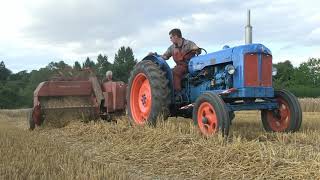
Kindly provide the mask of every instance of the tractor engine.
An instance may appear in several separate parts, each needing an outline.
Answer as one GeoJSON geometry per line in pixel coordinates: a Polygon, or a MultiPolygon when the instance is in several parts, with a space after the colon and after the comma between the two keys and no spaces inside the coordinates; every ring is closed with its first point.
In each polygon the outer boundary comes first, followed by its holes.
{"type": "Polygon", "coordinates": [[[199,85],[203,86],[208,90],[221,90],[228,89],[233,87],[233,80],[232,75],[234,72],[234,68],[232,64],[230,63],[225,63],[227,64],[214,65],[206,67],[204,69],[190,77],[190,81],[189,81],[192,86],[199,86],[199,85]]]}

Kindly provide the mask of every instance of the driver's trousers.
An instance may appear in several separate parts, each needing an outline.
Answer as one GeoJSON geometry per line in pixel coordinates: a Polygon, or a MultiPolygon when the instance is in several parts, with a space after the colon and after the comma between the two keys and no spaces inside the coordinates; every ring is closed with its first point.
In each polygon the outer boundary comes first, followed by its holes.
{"type": "Polygon", "coordinates": [[[177,93],[177,91],[181,91],[181,81],[184,76],[187,72],[188,70],[188,66],[184,64],[177,64],[173,69],[173,83],[174,89],[177,93]]]}

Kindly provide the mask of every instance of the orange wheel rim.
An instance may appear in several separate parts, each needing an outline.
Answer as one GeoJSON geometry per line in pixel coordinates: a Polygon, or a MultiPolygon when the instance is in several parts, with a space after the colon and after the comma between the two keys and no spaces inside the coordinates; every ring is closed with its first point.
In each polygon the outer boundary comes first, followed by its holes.
{"type": "Polygon", "coordinates": [[[279,117],[275,117],[272,111],[269,111],[267,115],[268,123],[273,131],[280,132],[284,131],[289,127],[290,121],[290,109],[288,104],[284,99],[280,98],[278,98],[277,101],[278,101],[279,109],[279,117]]]}
{"type": "Polygon", "coordinates": [[[218,130],[218,119],[215,111],[213,107],[210,103],[206,102],[203,102],[200,106],[198,110],[197,117],[198,125],[200,129],[201,132],[206,135],[210,135],[217,132],[218,130]]]}
{"type": "Polygon", "coordinates": [[[151,89],[150,83],[145,74],[141,73],[138,73],[140,74],[136,75],[133,81],[130,94],[130,107],[133,120],[138,124],[144,124],[146,123],[148,118],[151,111],[152,102],[151,89]]]}

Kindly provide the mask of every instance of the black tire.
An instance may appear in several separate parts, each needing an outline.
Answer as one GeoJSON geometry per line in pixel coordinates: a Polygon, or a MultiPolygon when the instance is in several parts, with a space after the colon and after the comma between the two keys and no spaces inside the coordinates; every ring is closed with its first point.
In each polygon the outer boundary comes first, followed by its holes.
{"type": "Polygon", "coordinates": [[[161,116],[165,121],[169,115],[170,91],[168,85],[169,82],[166,77],[166,73],[160,69],[160,67],[155,63],[149,60],[143,60],[137,64],[131,72],[128,84],[126,97],[127,99],[127,108],[130,124],[136,124],[142,125],[146,124],[154,126],[156,125],[157,118],[161,116]],[[142,121],[145,123],[139,123],[134,113],[132,107],[134,102],[131,102],[131,95],[134,91],[132,87],[136,77],[142,75],[148,80],[151,91],[151,101],[150,112],[148,116],[142,121]]]}
{"type": "Polygon", "coordinates": [[[294,100],[296,105],[295,108],[296,106],[295,112],[297,112],[296,126],[295,127],[293,130],[293,132],[295,132],[299,130],[300,130],[302,122],[302,111],[300,103],[295,95],[288,91],[284,90],[282,91],[286,91],[288,95],[290,95],[292,100],[294,100]]]}
{"type": "Polygon", "coordinates": [[[28,118],[29,130],[34,130],[35,128],[35,122],[34,122],[32,114],[33,114],[33,108],[28,114],[28,118]]]}
{"type": "MultiPolygon", "coordinates": [[[[209,93],[204,93],[198,97],[195,103],[195,105],[193,111],[193,118],[194,122],[199,128],[202,134],[206,135],[210,135],[214,133],[222,133],[223,136],[228,136],[229,132],[230,124],[230,119],[228,110],[225,103],[224,102],[221,98],[221,97],[215,94],[209,93]],[[216,130],[213,132],[209,132],[209,130],[206,130],[206,126],[208,126],[208,124],[204,123],[203,124],[199,124],[198,117],[200,114],[202,110],[202,105],[208,105],[206,104],[210,104],[214,111],[210,110],[215,116],[214,116],[217,121],[218,126],[212,125],[216,130]]],[[[203,116],[207,119],[205,114],[201,116],[203,116]]]]}
{"type": "Polygon", "coordinates": [[[275,98],[277,99],[280,106],[278,110],[279,112],[283,111],[287,113],[281,118],[281,113],[276,113],[276,111],[274,110],[262,110],[261,112],[261,116],[262,122],[264,129],[268,132],[295,132],[299,130],[301,126],[302,120],[302,112],[300,104],[298,100],[293,94],[286,90],[276,90],[275,93],[275,98]],[[278,127],[275,126],[276,123],[278,127]],[[287,112],[285,111],[289,111],[289,113],[287,112]],[[289,115],[285,116],[287,114],[289,115]]]}
{"type": "Polygon", "coordinates": [[[232,121],[235,119],[235,115],[234,111],[229,111],[230,125],[232,125],[232,121]]]}

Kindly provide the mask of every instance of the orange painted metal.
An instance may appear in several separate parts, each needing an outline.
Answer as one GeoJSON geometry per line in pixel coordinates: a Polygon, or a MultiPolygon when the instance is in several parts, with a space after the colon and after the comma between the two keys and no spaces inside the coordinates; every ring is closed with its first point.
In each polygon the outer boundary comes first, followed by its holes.
{"type": "Polygon", "coordinates": [[[41,109],[40,105],[38,105],[34,107],[32,111],[32,117],[35,123],[35,124],[39,126],[41,123],[41,109]]]}
{"type": "Polygon", "coordinates": [[[258,64],[258,54],[250,54],[250,53],[245,55],[244,64],[244,84],[245,86],[256,87],[260,85],[259,80],[259,74],[258,69],[259,71],[258,64]]]}
{"type": "Polygon", "coordinates": [[[275,117],[273,113],[273,111],[268,111],[267,118],[267,120],[272,130],[276,132],[282,132],[289,128],[291,116],[290,110],[291,111],[288,104],[285,100],[281,98],[277,98],[277,99],[279,106],[279,117],[275,117]]]}
{"type": "Polygon", "coordinates": [[[102,84],[103,95],[105,100],[104,103],[104,107],[106,108],[106,112],[113,112],[121,110],[124,110],[126,105],[126,85],[124,82],[118,81],[120,82],[114,82],[110,81],[102,84]]]}
{"type": "MultiPolygon", "coordinates": [[[[126,106],[126,84],[122,82],[107,82],[100,84],[98,80],[95,76],[93,76],[86,80],[77,80],[75,79],[66,81],[62,80],[57,80],[47,81],[40,83],[34,92],[32,116],[36,124],[39,125],[41,124],[41,114],[43,109],[39,99],[42,97],[49,97],[80,96],[87,97],[92,103],[92,105],[96,113],[102,115],[106,115],[103,113],[112,113],[118,111],[124,111],[126,106]]],[[[82,106],[77,107],[82,109],[82,106]]],[[[77,108],[76,106],[72,108],[77,108]]]]}
{"type": "Polygon", "coordinates": [[[44,97],[66,96],[91,96],[92,94],[92,86],[90,81],[46,81],[41,83],[40,83],[37,87],[34,92],[32,117],[36,124],[40,126],[41,120],[41,110],[42,110],[39,98],[44,97]]]}
{"type": "Polygon", "coordinates": [[[39,85],[34,92],[34,96],[83,96],[87,96],[91,94],[92,92],[92,85],[90,81],[47,81],[39,84],[39,85]]]}
{"type": "Polygon", "coordinates": [[[132,115],[133,118],[136,124],[140,124],[141,125],[146,123],[151,111],[152,105],[152,100],[151,87],[149,81],[144,73],[138,73],[140,74],[136,75],[133,81],[130,94],[130,108],[132,115]]]}
{"type": "Polygon", "coordinates": [[[263,54],[262,57],[262,66],[261,71],[262,69],[261,76],[261,85],[264,86],[272,86],[272,56],[270,55],[263,54]]]}
{"type": "Polygon", "coordinates": [[[210,103],[206,102],[202,102],[198,110],[197,117],[198,125],[200,129],[201,132],[205,135],[210,135],[217,132],[218,130],[219,125],[218,124],[218,119],[215,111],[213,107],[210,103]]]}

